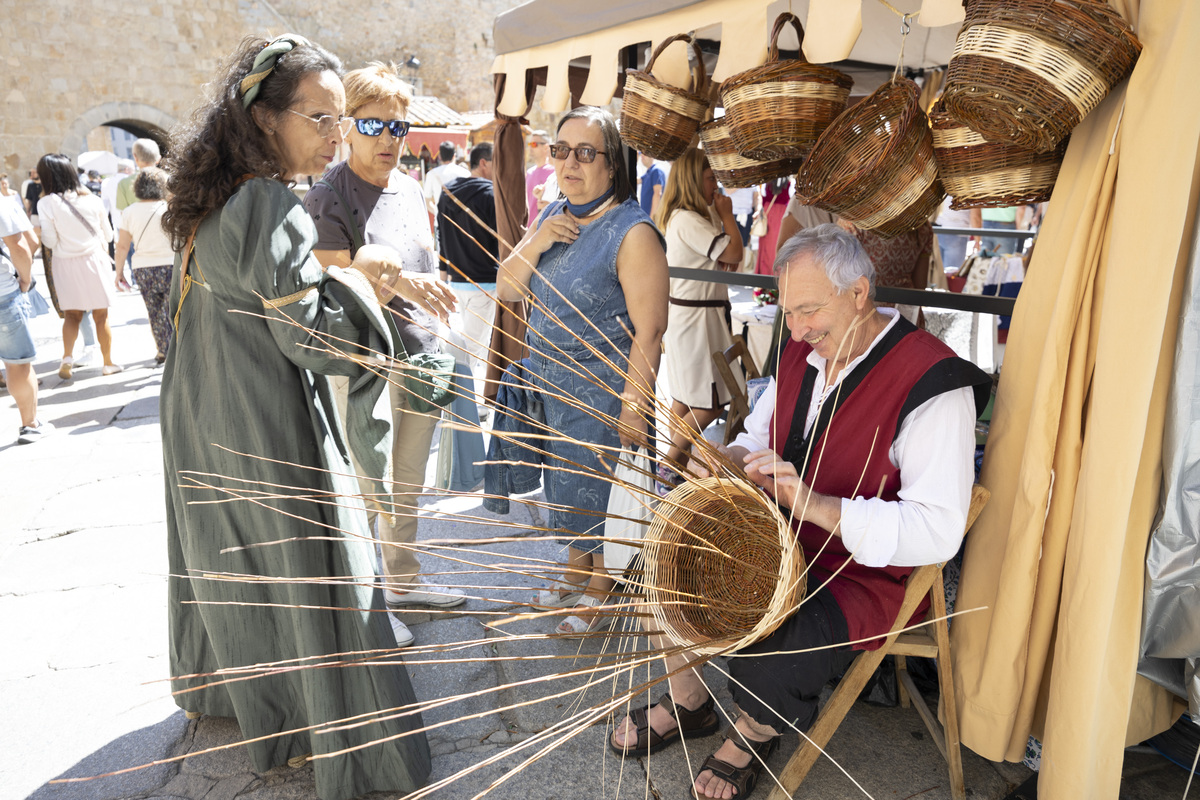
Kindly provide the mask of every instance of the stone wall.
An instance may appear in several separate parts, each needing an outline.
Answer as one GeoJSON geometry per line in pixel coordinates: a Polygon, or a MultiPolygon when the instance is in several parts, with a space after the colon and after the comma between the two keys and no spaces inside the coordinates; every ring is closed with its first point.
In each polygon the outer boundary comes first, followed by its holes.
{"type": "Polygon", "coordinates": [[[374,60],[402,62],[411,54],[421,61],[417,75],[424,90],[458,111],[491,109],[492,23],[496,14],[521,0],[324,0],[319,4],[304,0],[142,0],[138,3],[100,3],[71,0],[0,0],[0,18],[6,22],[0,41],[0,170],[24,175],[45,152],[65,152],[72,156],[86,148],[86,135],[98,125],[113,123],[139,133],[165,131],[190,112],[219,66],[244,35],[295,32],[315,40],[338,55],[349,70],[374,60]]]}

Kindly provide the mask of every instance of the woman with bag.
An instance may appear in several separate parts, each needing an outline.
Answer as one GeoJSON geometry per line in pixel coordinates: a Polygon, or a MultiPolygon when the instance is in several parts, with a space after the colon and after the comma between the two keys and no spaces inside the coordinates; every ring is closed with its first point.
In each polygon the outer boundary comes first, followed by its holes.
{"type": "Polygon", "coordinates": [[[120,373],[123,368],[112,361],[111,353],[112,336],[108,321],[108,308],[113,303],[114,291],[111,275],[113,264],[108,255],[108,244],[114,236],[109,217],[99,197],[81,191],[77,172],[67,155],[47,154],[38,161],[37,169],[43,193],[37,204],[42,244],[54,251],[53,272],[59,305],[64,315],[62,332],[64,353],[59,370],[60,378],[71,379],[74,366],[73,348],[85,312],[91,310],[103,359],[102,375],[120,373]]]}
{"type": "Polygon", "coordinates": [[[761,214],[756,219],[752,233],[759,237],[756,274],[773,275],[774,262],[777,249],[780,230],[790,197],[790,178],[780,178],[767,182],[763,187],[761,214]]]}
{"type": "Polygon", "coordinates": [[[606,463],[616,462],[616,450],[644,444],[667,316],[668,272],[661,236],[634,196],[615,119],[602,108],[583,106],[566,113],[559,121],[555,143],[549,146],[563,199],[547,206],[502,266],[496,283],[500,301],[533,299],[526,338],[531,353],[527,371],[543,402],[545,431],[552,437],[538,443],[548,454],[542,480],[550,507],[548,527],[564,531],[568,554],[562,582],[539,592],[532,602],[539,608],[573,608],[575,612],[560,623],[555,632],[571,635],[595,631],[612,624],[613,616],[593,610],[606,599],[613,584],[604,564],[602,529],[611,489],[609,474],[596,453],[607,452],[606,463]]]}
{"type": "Polygon", "coordinates": [[[319,174],[332,162],[348,125],[338,59],[300,37],[286,34],[268,42],[255,36],[245,39],[190,121],[178,128],[170,152],[170,193],[163,224],[182,257],[173,276],[170,301],[176,328],[162,376],[161,421],[167,494],[170,666],[177,703],[192,715],[236,716],[255,772],[312,759],[318,797],[341,800],[376,790],[408,794],[424,783],[432,765],[420,715],[373,716],[411,705],[416,701],[374,576],[374,552],[348,449],[378,485],[386,479],[391,421],[379,359],[393,356],[391,329],[379,304],[397,290],[434,313],[445,313],[452,296],[434,282],[398,277],[399,264],[386,248],[363,247],[349,265],[323,268],[314,255],[318,232],[289,185],[300,176],[319,174]],[[340,426],[329,379],[340,374],[351,381],[348,425],[340,426]],[[219,669],[244,670],[283,662],[292,667],[256,673],[247,681],[218,681],[206,676],[219,669]],[[346,663],[347,653],[378,653],[369,663],[346,663]],[[289,488],[264,498],[256,490],[266,486],[289,488]],[[247,490],[253,501],[224,503],[247,490]],[[356,716],[364,725],[335,725],[356,716]]]}
{"type": "Polygon", "coordinates": [[[156,167],[147,167],[136,175],[133,188],[137,201],[121,212],[121,226],[116,247],[116,288],[129,287],[123,272],[130,246],[134,248],[132,263],[135,281],[146,305],[151,330],[157,349],[155,364],[162,364],[166,359],[172,331],[168,306],[174,251],[162,225],[162,217],[166,209],[167,183],[168,177],[164,171],[156,167]]]}
{"type": "Polygon", "coordinates": [[[4,366],[8,391],[16,404],[20,417],[17,444],[33,444],[54,430],[54,426],[38,418],[38,388],[33,363],[37,356],[35,343],[29,328],[29,320],[48,310],[45,302],[32,286],[33,249],[29,245],[27,236],[32,227],[22,207],[0,201],[0,362],[4,366]]]}
{"type": "MultiPolygon", "coordinates": [[[[307,193],[304,205],[314,220],[317,236],[313,254],[324,266],[347,266],[363,244],[388,248],[406,275],[436,276],[438,264],[423,193],[418,182],[397,168],[409,125],[405,118],[413,96],[411,87],[388,65],[374,63],[345,75],[347,116],[353,119],[346,138],[351,150],[347,160],[333,166],[307,193]]],[[[466,598],[461,590],[423,584],[420,565],[412,546],[418,534],[417,505],[424,483],[440,409],[420,407],[397,381],[389,387],[393,420],[392,460],[395,483],[390,499],[395,515],[377,515],[373,520],[382,544],[386,603],[393,611],[418,606],[445,608],[461,605],[466,598]]],[[[404,350],[410,356],[441,354],[440,322],[408,301],[396,297],[387,307],[398,329],[404,350]]],[[[404,622],[393,618],[399,631],[404,622]]]]}
{"type": "MultiPolygon", "coordinates": [[[[731,328],[726,315],[731,307],[726,285],[682,279],[671,279],[668,324],[664,344],[673,426],[670,449],[658,471],[659,481],[672,486],[677,480],[674,469],[686,465],[692,440],[720,415],[721,410],[730,400],[729,391],[714,366],[712,354],[732,346],[731,328]]],[[[665,235],[667,262],[675,267],[730,271],[738,270],[743,254],[742,241],[730,198],[718,191],[718,183],[703,151],[691,148],[678,159],[669,175],[656,222],[665,235]]]]}

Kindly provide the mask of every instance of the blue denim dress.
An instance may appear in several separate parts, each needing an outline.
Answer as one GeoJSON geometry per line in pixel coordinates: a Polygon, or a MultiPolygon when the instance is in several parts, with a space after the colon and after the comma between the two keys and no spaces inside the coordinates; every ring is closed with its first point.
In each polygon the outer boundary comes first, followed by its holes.
{"type": "MultiPolygon", "coordinates": [[[[578,239],[573,244],[556,243],[542,255],[529,285],[533,299],[526,340],[530,349],[529,370],[532,380],[542,392],[546,425],[550,431],[573,441],[545,441],[543,484],[547,501],[553,505],[548,516],[549,526],[579,536],[559,541],[584,552],[602,552],[603,542],[586,537],[601,535],[610,492],[609,474],[587,443],[618,449],[620,443],[614,420],[619,417],[633,330],[616,267],[617,253],[627,233],[638,223],[654,224],[632,197],[588,225],[581,225],[578,239]],[[583,342],[599,350],[619,371],[612,368],[583,342]]],[[[546,208],[538,222],[562,211],[563,200],[546,208]]]]}

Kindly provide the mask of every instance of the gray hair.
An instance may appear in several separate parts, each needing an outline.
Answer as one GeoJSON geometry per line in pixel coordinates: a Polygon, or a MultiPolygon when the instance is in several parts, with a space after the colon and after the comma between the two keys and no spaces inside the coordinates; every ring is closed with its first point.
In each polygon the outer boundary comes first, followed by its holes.
{"type": "Polygon", "coordinates": [[[834,287],[840,292],[850,288],[859,277],[867,277],[869,284],[869,298],[875,298],[876,274],[874,266],[858,239],[835,224],[829,223],[801,230],[778,248],[773,267],[777,280],[795,259],[806,257],[819,264],[834,287]]]}
{"type": "Polygon", "coordinates": [[[142,164],[155,165],[160,161],[161,157],[159,146],[153,139],[143,138],[139,138],[133,143],[132,150],[135,159],[142,164]]]}

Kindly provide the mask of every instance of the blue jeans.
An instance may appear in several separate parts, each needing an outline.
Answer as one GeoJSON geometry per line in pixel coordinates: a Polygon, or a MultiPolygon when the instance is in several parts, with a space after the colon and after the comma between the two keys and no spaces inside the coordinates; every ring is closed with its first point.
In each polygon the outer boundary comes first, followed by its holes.
{"type": "Polygon", "coordinates": [[[11,364],[23,364],[32,363],[36,357],[36,347],[30,332],[28,322],[33,315],[26,295],[19,291],[0,297],[0,361],[11,364]]]}

